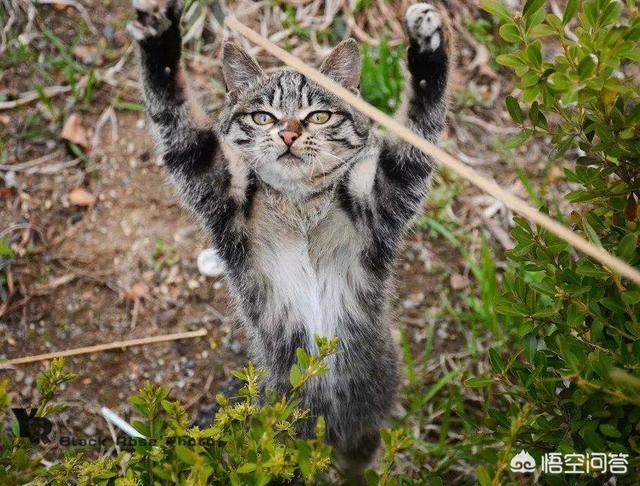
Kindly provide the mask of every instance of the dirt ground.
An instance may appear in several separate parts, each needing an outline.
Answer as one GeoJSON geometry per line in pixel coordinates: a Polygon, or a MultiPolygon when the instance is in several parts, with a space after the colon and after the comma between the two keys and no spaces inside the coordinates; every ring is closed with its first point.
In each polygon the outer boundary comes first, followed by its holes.
{"type": "MultiPolygon", "coordinates": [[[[75,435],[104,431],[104,423],[97,413],[105,405],[127,418],[131,413],[126,398],[148,380],[170,386],[174,398],[182,399],[194,416],[209,404],[231,371],[245,363],[244,337],[235,324],[224,281],[200,276],[196,266],[196,255],[208,242],[180,207],[152,145],[143,113],[129,110],[107,111],[115,99],[137,103],[141,98],[131,82],[135,80],[135,57],[122,30],[123,20],[129,14],[127,1],[108,3],[93,2],[88,12],[98,32],[82,38],[82,45],[97,50],[96,67],[112,66],[120,56],[127,57],[119,75],[125,80],[120,86],[100,85],[90,104],[73,108],[89,141],[77,163],[64,165],[77,156],[61,136],[59,121],[50,120],[38,134],[28,137],[29,118],[41,109],[40,102],[28,103],[18,109],[0,111],[0,129],[10,161],[17,164],[54,153],[50,161],[24,171],[3,170],[4,183],[0,193],[0,233],[16,254],[3,264],[6,277],[0,308],[0,355],[11,358],[133,338],[205,328],[207,337],[68,358],[68,368],[78,374],[78,380],[64,391],[63,398],[72,408],[56,420],[58,426],[75,435]],[[115,123],[101,123],[112,112],[115,123]]],[[[428,322],[439,323],[434,345],[436,352],[460,350],[462,339],[433,310],[451,289],[450,272],[465,272],[460,257],[447,246],[430,243],[419,230],[408,236],[406,248],[398,265],[398,289],[395,307],[399,327],[404,322],[413,348],[420,349],[428,322]],[[449,273],[433,271],[445,267],[449,273]]],[[[0,370],[0,376],[9,376],[15,405],[28,406],[36,399],[34,378],[43,363],[0,370]]],[[[64,42],[74,42],[81,13],[71,8],[39,7],[38,16],[64,42]]],[[[220,92],[209,79],[220,79],[216,63],[189,62],[189,71],[199,94],[212,106],[219,102],[220,92]]],[[[0,80],[0,93],[25,93],[42,77],[28,65],[18,64],[6,71],[0,80]]],[[[64,96],[51,98],[58,109],[64,106],[64,96]]],[[[90,55],[76,49],[75,56],[90,55]]],[[[54,77],[47,84],[62,82],[54,77]]]]}

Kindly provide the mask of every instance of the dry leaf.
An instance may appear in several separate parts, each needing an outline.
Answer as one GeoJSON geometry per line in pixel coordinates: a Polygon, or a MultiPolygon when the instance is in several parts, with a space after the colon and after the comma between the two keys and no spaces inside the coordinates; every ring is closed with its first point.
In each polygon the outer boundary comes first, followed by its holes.
{"type": "Polygon", "coordinates": [[[70,115],[66,121],[61,134],[62,138],[70,142],[81,146],[85,148],[89,148],[88,135],[86,129],[82,125],[80,116],[74,113],[70,115]]]}
{"type": "Polygon", "coordinates": [[[94,205],[96,201],[96,198],[93,194],[82,188],[76,188],[69,193],[69,201],[72,205],[79,206],[84,206],[89,207],[94,205]]]}
{"type": "Polygon", "coordinates": [[[83,63],[86,64],[91,64],[102,65],[102,51],[95,47],[91,47],[83,45],[79,45],[74,47],[72,51],[75,57],[83,63]]]}
{"type": "Polygon", "coordinates": [[[128,300],[137,300],[142,298],[146,296],[146,291],[144,286],[139,283],[135,283],[126,293],[125,298],[128,300]]]}
{"type": "Polygon", "coordinates": [[[450,285],[452,289],[456,290],[460,290],[466,288],[469,284],[469,280],[465,277],[461,275],[457,274],[453,274],[450,279],[450,285]]]}
{"type": "Polygon", "coordinates": [[[17,192],[15,188],[11,187],[0,187],[0,199],[4,199],[7,200],[12,198],[16,196],[17,192]]]}

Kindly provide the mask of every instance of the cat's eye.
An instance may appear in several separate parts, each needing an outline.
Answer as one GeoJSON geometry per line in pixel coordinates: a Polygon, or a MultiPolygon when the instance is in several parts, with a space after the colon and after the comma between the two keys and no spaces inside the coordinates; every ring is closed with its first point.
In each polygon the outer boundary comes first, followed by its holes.
{"type": "Polygon", "coordinates": [[[252,118],[255,123],[259,125],[266,125],[274,123],[276,119],[275,118],[274,116],[266,112],[256,112],[252,114],[252,118]]]}
{"type": "Polygon", "coordinates": [[[308,115],[306,119],[310,122],[316,124],[323,124],[327,122],[331,117],[331,112],[325,111],[316,111],[308,115]]]}

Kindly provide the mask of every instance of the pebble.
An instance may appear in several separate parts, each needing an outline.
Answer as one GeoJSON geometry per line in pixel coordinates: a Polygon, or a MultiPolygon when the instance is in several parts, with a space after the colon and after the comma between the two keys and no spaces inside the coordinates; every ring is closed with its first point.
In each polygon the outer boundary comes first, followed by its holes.
{"type": "Polygon", "coordinates": [[[240,342],[236,340],[235,340],[230,343],[229,348],[234,354],[239,355],[242,351],[242,346],[240,342]]]}
{"type": "Polygon", "coordinates": [[[25,374],[22,370],[18,369],[16,369],[15,378],[15,382],[19,383],[20,381],[21,383],[25,376],[25,374]]]}
{"type": "Polygon", "coordinates": [[[225,270],[224,264],[217,251],[213,248],[207,248],[199,253],[197,257],[197,266],[200,273],[205,276],[215,278],[222,276],[224,274],[225,270]]]}

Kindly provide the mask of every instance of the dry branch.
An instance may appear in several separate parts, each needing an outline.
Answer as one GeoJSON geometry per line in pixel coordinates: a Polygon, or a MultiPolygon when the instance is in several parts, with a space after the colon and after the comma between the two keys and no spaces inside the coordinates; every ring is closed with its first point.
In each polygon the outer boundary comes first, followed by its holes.
{"type": "Polygon", "coordinates": [[[88,354],[129,347],[177,340],[188,339],[205,336],[208,332],[205,328],[200,330],[148,337],[134,339],[101,344],[72,349],[13,359],[0,363],[0,368],[16,365],[38,362],[52,359],[58,357],[74,356],[84,354],[88,354]]]}

